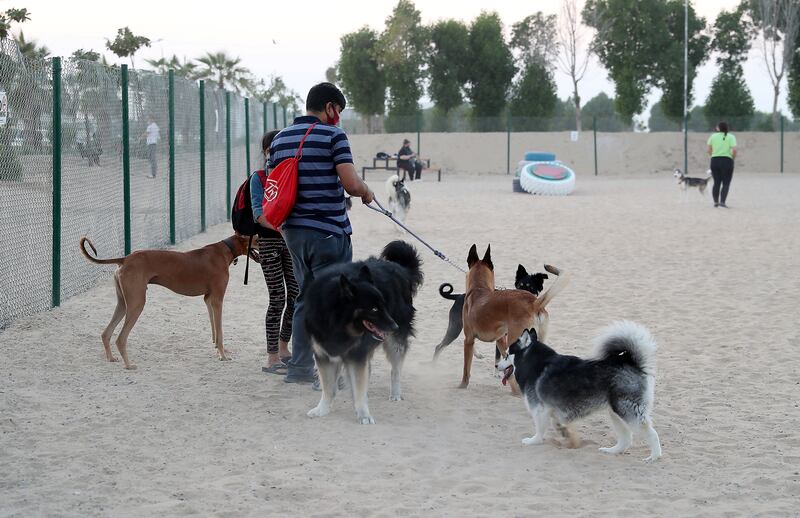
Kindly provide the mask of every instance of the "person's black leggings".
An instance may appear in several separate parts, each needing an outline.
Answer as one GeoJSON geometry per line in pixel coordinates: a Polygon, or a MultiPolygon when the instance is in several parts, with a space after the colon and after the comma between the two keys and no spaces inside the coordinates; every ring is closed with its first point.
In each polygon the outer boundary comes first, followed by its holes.
{"type": "Polygon", "coordinates": [[[714,203],[718,203],[725,204],[733,174],[734,168],[734,163],[733,159],[726,157],[712,157],[710,165],[714,182],[712,191],[714,203]]]}
{"type": "Polygon", "coordinates": [[[279,237],[262,238],[258,240],[261,264],[269,294],[269,303],[265,319],[267,346],[267,353],[274,354],[279,352],[279,340],[287,342],[291,339],[293,318],[295,302],[299,289],[294,276],[291,257],[283,238],[279,237]]]}

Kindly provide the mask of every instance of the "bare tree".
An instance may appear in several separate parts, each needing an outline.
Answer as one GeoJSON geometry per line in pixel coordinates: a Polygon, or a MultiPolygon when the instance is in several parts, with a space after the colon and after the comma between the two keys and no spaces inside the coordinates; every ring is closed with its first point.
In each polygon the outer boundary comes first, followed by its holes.
{"type": "Polygon", "coordinates": [[[777,127],[778,121],[777,105],[780,93],[781,82],[795,55],[794,43],[800,27],[800,0],[753,0],[752,5],[752,16],[758,31],[762,47],[762,53],[771,83],[773,87],[773,107],[772,111],[773,127],[777,127]]]}
{"type": "Polygon", "coordinates": [[[585,75],[592,52],[592,48],[580,20],[580,13],[578,9],[576,0],[564,0],[562,4],[561,15],[558,31],[558,39],[560,51],[558,55],[558,67],[562,72],[570,77],[573,87],[572,99],[575,107],[576,129],[581,132],[581,99],[579,93],[578,85],[585,75]]]}

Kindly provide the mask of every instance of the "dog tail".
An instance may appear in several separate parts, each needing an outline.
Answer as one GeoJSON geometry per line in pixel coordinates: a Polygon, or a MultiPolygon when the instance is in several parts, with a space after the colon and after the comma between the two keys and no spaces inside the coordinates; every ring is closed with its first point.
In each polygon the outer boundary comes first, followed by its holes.
{"type": "Polygon", "coordinates": [[[540,307],[544,309],[551,300],[567,286],[569,279],[569,277],[565,271],[553,266],[545,264],[544,269],[557,277],[554,283],[541,293],[537,300],[540,307]]]}
{"type": "Polygon", "coordinates": [[[421,268],[422,262],[416,250],[412,245],[400,240],[395,240],[386,245],[381,254],[381,258],[399,265],[408,271],[411,277],[412,288],[415,293],[417,289],[422,283],[424,276],[421,268]]]}
{"type": "Polygon", "coordinates": [[[458,300],[459,297],[463,296],[463,294],[453,294],[454,288],[452,284],[448,283],[442,283],[439,288],[439,292],[442,297],[449,300],[458,300]]]}
{"type": "Polygon", "coordinates": [[[395,182],[399,181],[399,176],[396,174],[394,174],[389,177],[385,183],[385,187],[386,193],[389,198],[396,196],[396,192],[394,186],[395,182]]]}
{"type": "Polygon", "coordinates": [[[95,256],[97,255],[97,251],[95,247],[89,238],[84,236],[80,240],[80,249],[84,256],[90,261],[97,264],[122,264],[125,258],[101,259],[97,259],[96,257],[92,257],[86,250],[85,244],[89,243],[88,244],[95,256]]]}
{"type": "Polygon", "coordinates": [[[649,376],[656,376],[656,356],[657,344],[647,328],[634,322],[624,320],[615,322],[606,327],[594,341],[594,357],[600,360],[607,360],[627,354],[628,358],[626,362],[631,364],[649,376]]]}

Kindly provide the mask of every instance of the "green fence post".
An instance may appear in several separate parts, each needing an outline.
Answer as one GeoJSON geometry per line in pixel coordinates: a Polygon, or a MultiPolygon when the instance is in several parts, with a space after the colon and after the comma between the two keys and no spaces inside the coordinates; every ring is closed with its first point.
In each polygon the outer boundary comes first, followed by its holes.
{"type": "Polygon", "coordinates": [[[52,61],[53,93],[52,124],[53,130],[52,153],[52,287],[52,307],[60,306],[61,270],[61,128],[61,57],[54,57],[52,61]]]}
{"type": "Polygon", "coordinates": [[[278,127],[277,108],[277,104],[275,101],[273,104],[273,120],[275,129],[279,129],[278,127]]]}
{"type": "Polygon", "coordinates": [[[265,134],[268,130],[268,122],[267,107],[267,103],[262,101],[263,126],[263,134],[265,134]]]}
{"type": "Polygon", "coordinates": [[[226,115],[226,188],[227,196],[226,200],[227,216],[228,220],[230,220],[231,212],[231,134],[231,113],[230,92],[226,91],[225,93],[226,115]]]}
{"type": "Polygon", "coordinates": [[[130,187],[130,164],[129,121],[129,103],[128,99],[129,81],[129,73],[127,64],[121,65],[122,99],[122,119],[123,159],[123,190],[124,212],[124,251],[125,255],[131,254],[131,210],[130,187]]]}
{"type": "Polygon", "coordinates": [[[199,111],[200,133],[200,210],[201,232],[205,232],[206,228],[205,183],[205,81],[200,79],[199,86],[199,111]]]}
{"type": "Polygon", "coordinates": [[[781,115],[780,122],[780,172],[783,173],[784,171],[784,117],[785,116],[781,115]]]}
{"type": "Polygon", "coordinates": [[[170,229],[170,243],[174,245],[176,243],[175,200],[175,124],[174,101],[174,69],[168,70],[168,117],[169,165],[169,207],[170,229]]]}
{"type": "Polygon", "coordinates": [[[286,107],[283,107],[283,114],[282,112],[283,118],[283,127],[286,128],[287,126],[287,112],[286,107]]]}
{"type": "Polygon", "coordinates": [[[597,120],[596,116],[593,116],[593,139],[594,145],[593,143],[594,151],[594,166],[595,176],[599,175],[598,174],[598,169],[597,146],[597,123],[596,125],[597,120]]]}
{"type": "Polygon", "coordinates": [[[418,110],[416,116],[416,120],[417,142],[417,146],[416,153],[419,158],[421,151],[421,111],[418,110]]]}
{"type": "Polygon", "coordinates": [[[511,164],[510,155],[510,151],[511,145],[510,147],[511,137],[511,118],[510,111],[507,111],[506,123],[507,127],[507,175],[510,174],[510,162],[511,164]]]}
{"type": "Polygon", "coordinates": [[[246,172],[245,178],[249,177],[250,171],[250,132],[249,109],[249,98],[244,98],[245,114],[245,133],[246,141],[245,145],[246,157],[246,172]]]}

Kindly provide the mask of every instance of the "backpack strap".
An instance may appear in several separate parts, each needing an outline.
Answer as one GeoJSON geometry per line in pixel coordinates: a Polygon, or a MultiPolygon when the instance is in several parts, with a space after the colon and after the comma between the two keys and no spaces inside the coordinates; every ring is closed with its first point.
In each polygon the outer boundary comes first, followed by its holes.
{"type": "Polygon", "coordinates": [[[300,142],[299,147],[296,153],[295,158],[296,160],[300,160],[302,157],[302,149],[305,141],[308,136],[312,131],[317,124],[318,123],[313,123],[308,129],[303,137],[300,142]]]}

